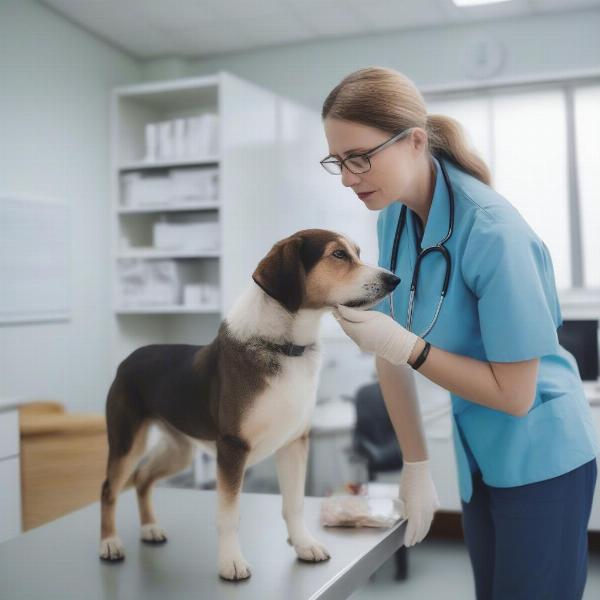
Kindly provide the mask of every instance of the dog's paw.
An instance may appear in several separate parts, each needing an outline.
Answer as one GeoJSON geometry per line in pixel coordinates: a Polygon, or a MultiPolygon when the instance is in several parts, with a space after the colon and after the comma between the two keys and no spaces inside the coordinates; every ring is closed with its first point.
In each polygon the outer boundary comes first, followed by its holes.
{"type": "Polygon", "coordinates": [[[234,581],[242,580],[250,578],[251,574],[249,565],[241,554],[225,556],[219,560],[219,576],[225,580],[234,581]]]}
{"type": "Polygon", "coordinates": [[[330,555],[326,548],[314,538],[308,537],[300,540],[296,540],[293,545],[299,559],[303,561],[314,562],[319,562],[329,560],[330,555]]]}
{"type": "Polygon", "coordinates": [[[122,542],[118,536],[114,536],[101,540],[99,555],[102,560],[112,562],[122,561],[125,557],[124,547],[122,542]]]}
{"type": "Polygon", "coordinates": [[[152,523],[141,526],[141,540],[146,543],[151,544],[163,544],[167,542],[167,536],[165,530],[161,527],[155,523],[152,523]]]}

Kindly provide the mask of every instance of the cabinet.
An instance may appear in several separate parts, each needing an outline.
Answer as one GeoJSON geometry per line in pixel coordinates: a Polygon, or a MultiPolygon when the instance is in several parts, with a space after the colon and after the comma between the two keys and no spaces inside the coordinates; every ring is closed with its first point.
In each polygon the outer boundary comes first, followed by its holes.
{"type": "Polygon", "coordinates": [[[234,79],[224,75],[129,86],[115,89],[112,95],[111,167],[112,189],[111,218],[111,284],[113,315],[111,356],[113,367],[134,348],[147,343],[191,341],[184,333],[194,331],[202,343],[215,330],[220,316],[221,268],[218,241],[221,225],[221,198],[222,154],[221,116],[224,90],[236,85],[234,79]],[[159,149],[158,140],[164,137],[161,128],[169,125],[167,142],[188,141],[187,145],[168,148],[166,141],[159,149]],[[193,126],[206,117],[210,120],[202,135],[192,135],[193,126]],[[206,232],[216,238],[208,245],[206,232]],[[181,135],[181,126],[185,126],[186,138],[181,135]]]}
{"type": "Polygon", "coordinates": [[[13,408],[3,412],[0,409],[0,536],[0,543],[21,534],[21,510],[20,477],[19,436],[19,430],[18,411],[13,408]]]}

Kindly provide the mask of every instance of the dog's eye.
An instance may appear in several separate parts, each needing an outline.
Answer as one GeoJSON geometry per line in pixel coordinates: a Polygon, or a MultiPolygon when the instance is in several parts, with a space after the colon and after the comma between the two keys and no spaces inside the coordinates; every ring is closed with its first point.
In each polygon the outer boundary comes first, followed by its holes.
{"type": "Polygon", "coordinates": [[[335,257],[340,259],[344,259],[348,258],[348,256],[346,252],[338,249],[339,250],[336,250],[331,254],[335,257]]]}

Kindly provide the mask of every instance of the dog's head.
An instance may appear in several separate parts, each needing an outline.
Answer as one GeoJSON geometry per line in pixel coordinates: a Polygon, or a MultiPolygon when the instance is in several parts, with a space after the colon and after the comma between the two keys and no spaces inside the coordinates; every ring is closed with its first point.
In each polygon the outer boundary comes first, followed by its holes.
{"type": "Polygon", "coordinates": [[[366,309],[375,305],[398,285],[400,279],[385,269],[368,265],[360,260],[360,250],[356,244],[341,234],[324,229],[306,229],[298,232],[276,243],[266,256],[262,259],[253,274],[253,279],[267,294],[275,299],[290,312],[295,312],[302,308],[321,309],[334,307],[338,304],[366,309]]]}

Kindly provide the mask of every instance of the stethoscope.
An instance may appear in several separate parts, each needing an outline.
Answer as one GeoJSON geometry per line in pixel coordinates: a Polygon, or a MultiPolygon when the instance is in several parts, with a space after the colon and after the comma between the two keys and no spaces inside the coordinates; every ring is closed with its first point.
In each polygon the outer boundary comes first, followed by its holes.
{"type": "MultiPolygon", "coordinates": [[[[417,256],[413,272],[410,290],[406,324],[406,328],[411,332],[415,298],[421,261],[428,254],[438,252],[443,256],[446,266],[445,275],[439,301],[432,321],[420,337],[424,338],[431,330],[437,321],[443,301],[447,293],[451,269],[451,256],[444,244],[449,240],[453,232],[455,202],[451,183],[443,161],[438,158],[449,196],[449,218],[448,231],[445,237],[435,245],[421,250],[421,241],[418,237],[415,228],[415,233],[417,256]]],[[[403,204],[399,217],[391,253],[390,271],[395,274],[399,246],[402,231],[406,222],[407,206],[403,204]]],[[[394,312],[392,294],[390,294],[391,317],[395,319],[394,312]]],[[[413,228],[415,223],[413,218],[413,228]]]]}

